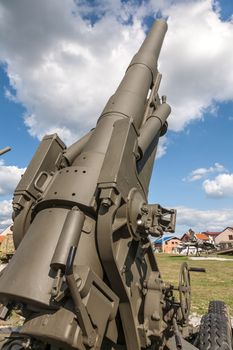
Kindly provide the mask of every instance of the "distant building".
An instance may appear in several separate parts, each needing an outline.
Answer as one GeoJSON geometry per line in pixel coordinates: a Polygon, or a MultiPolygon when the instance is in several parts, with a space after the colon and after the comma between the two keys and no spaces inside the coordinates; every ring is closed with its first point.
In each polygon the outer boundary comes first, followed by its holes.
{"type": "Polygon", "coordinates": [[[190,240],[190,236],[186,233],[184,233],[181,238],[181,241],[184,243],[189,241],[190,240]]]}
{"type": "Polygon", "coordinates": [[[229,249],[233,248],[233,227],[227,227],[221,232],[219,234],[215,239],[215,243],[220,245],[220,249],[229,249]]]}
{"type": "Polygon", "coordinates": [[[177,247],[181,241],[180,239],[174,236],[164,236],[154,241],[154,246],[156,250],[166,253],[170,254],[173,253],[177,253],[177,247]]]}
{"type": "Polygon", "coordinates": [[[197,240],[208,241],[209,239],[208,234],[207,236],[204,232],[200,233],[196,233],[190,229],[189,231],[184,234],[183,235],[181,238],[182,243],[193,242],[191,241],[196,242],[197,240]]]}
{"type": "Polygon", "coordinates": [[[190,241],[194,239],[195,241],[195,232],[190,228],[186,233],[185,232],[181,238],[182,243],[190,242],[190,241]]]}
{"type": "Polygon", "coordinates": [[[4,230],[5,231],[0,232],[0,244],[6,237],[6,236],[10,234],[11,235],[13,234],[12,229],[12,225],[11,225],[4,230]]]}
{"type": "Polygon", "coordinates": [[[207,235],[204,233],[196,233],[195,236],[198,240],[207,241],[209,241],[209,239],[208,235],[207,235]]]}
{"type": "Polygon", "coordinates": [[[8,262],[10,258],[11,258],[15,251],[13,240],[13,237],[12,226],[10,226],[2,232],[0,234],[0,262],[8,262]]]}
{"type": "Polygon", "coordinates": [[[177,248],[179,254],[187,254],[185,255],[193,254],[200,255],[201,252],[204,251],[206,252],[215,249],[215,245],[212,237],[209,236],[202,232],[200,233],[196,233],[191,229],[189,229],[181,238],[181,243],[177,248]]]}
{"type": "Polygon", "coordinates": [[[222,231],[218,232],[204,231],[206,232],[201,232],[204,234],[214,241],[215,241],[216,238],[221,232],[222,231]]]}

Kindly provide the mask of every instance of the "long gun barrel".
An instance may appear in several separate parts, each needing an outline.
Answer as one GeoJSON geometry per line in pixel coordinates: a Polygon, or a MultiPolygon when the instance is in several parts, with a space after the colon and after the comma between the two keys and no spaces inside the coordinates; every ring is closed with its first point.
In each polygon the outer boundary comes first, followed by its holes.
{"type": "Polygon", "coordinates": [[[122,81],[116,91],[107,104],[101,116],[102,117],[110,113],[116,113],[124,117],[132,117],[135,125],[138,129],[142,123],[145,110],[148,93],[156,79],[158,73],[157,68],[157,62],[161,48],[167,29],[167,24],[163,21],[156,21],[150,32],[141,46],[137,54],[133,58],[122,81]]]}

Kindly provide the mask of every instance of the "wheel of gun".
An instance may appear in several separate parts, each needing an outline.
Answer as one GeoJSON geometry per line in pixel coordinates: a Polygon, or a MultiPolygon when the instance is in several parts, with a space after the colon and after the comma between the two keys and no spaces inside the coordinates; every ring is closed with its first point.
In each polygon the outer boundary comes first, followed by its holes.
{"type": "Polygon", "coordinates": [[[156,66],[167,28],[166,21],[157,20],[139,50],[131,61],[115,94],[111,96],[97,122],[96,127],[68,148],[56,133],[44,137],[24,174],[15,190],[13,200],[13,234],[16,253],[0,276],[0,300],[2,304],[0,315],[5,320],[13,309],[24,317],[24,322],[18,333],[12,333],[3,346],[3,350],[18,349],[113,349],[138,350],[143,348],[156,349],[198,349],[189,341],[195,337],[188,324],[189,303],[183,301],[189,289],[182,279],[179,288],[163,282],[149,236],[158,237],[175,230],[176,210],[163,208],[160,204],[147,204],[148,189],[159,140],[167,131],[167,119],[171,110],[165,96],[159,97],[158,93],[161,77],[156,66]],[[174,289],[181,291],[181,300],[175,300],[174,289]]]}

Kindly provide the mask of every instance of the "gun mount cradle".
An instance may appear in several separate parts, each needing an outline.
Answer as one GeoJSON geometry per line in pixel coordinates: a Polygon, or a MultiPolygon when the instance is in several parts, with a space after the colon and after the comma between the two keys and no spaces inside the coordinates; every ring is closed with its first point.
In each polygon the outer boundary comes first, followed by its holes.
{"type": "Polygon", "coordinates": [[[14,242],[17,249],[15,255],[0,276],[0,299],[2,303],[1,317],[5,318],[12,308],[17,308],[26,319],[19,333],[14,335],[3,345],[3,349],[54,349],[123,349],[127,350],[152,349],[198,349],[192,342],[201,338],[191,331],[188,322],[190,306],[190,286],[189,269],[185,264],[182,268],[179,287],[175,287],[163,281],[158,267],[149,236],[161,236],[164,231],[174,232],[176,211],[163,208],[157,204],[151,205],[147,203],[148,188],[159,139],[166,131],[170,108],[165,97],[159,98],[158,92],[161,76],[157,69],[157,61],[168,24],[157,20],[138,52],[132,60],[115,94],[110,98],[97,123],[97,127],[67,149],[57,134],[45,136],[15,191],[13,200],[14,242]],[[173,298],[176,288],[180,294],[180,301],[173,298]]]}

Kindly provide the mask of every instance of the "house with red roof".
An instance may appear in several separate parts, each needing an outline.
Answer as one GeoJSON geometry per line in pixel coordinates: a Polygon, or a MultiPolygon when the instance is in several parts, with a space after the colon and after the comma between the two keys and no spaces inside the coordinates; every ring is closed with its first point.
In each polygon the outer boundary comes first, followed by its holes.
{"type": "Polygon", "coordinates": [[[206,236],[206,234],[202,232],[203,233],[196,233],[192,230],[190,229],[189,231],[184,234],[181,238],[181,240],[184,244],[185,243],[192,241],[196,241],[196,239],[199,240],[205,241],[209,241],[209,238],[207,234],[206,236]]]}
{"type": "Polygon", "coordinates": [[[204,234],[215,241],[216,238],[221,232],[222,231],[218,232],[220,231],[216,232],[218,231],[214,232],[210,231],[204,231],[206,232],[201,232],[204,234]]]}
{"type": "Polygon", "coordinates": [[[202,233],[196,233],[195,236],[198,240],[207,241],[209,241],[209,238],[206,234],[202,233]]]}

